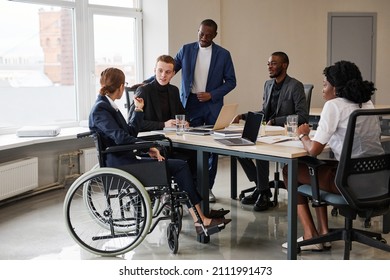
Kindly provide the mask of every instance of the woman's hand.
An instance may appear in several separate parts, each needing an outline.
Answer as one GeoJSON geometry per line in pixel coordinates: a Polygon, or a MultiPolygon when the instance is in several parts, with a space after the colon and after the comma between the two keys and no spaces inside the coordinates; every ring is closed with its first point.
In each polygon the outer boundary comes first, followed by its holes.
{"type": "Polygon", "coordinates": [[[297,128],[297,135],[305,134],[310,135],[310,129],[309,124],[306,123],[301,125],[297,128]]]}
{"type": "Polygon", "coordinates": [[[136,97],[135,95],[134,100],[134,104],[136,109],[143,110],[144,105],[144,101],[143,98],[139,97],[136,97]]]}
{"type": "Polygon", "coordinates": [[[166,159],[161,155],[159,150],[158,149],[153,147],[149,149],[149,155],[150,157],[158,160],[158,161],[162,161],[166,159]]]}

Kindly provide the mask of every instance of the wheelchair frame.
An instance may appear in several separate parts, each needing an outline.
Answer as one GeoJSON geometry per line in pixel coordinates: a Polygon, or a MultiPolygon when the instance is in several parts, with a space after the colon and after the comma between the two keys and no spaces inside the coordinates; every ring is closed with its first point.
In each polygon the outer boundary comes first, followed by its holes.
{"type": "Polygon", "coordinates": [[[201,219],[196,209],[191,203],[186,192],[180,191],[174,181],[170,178],[165,162],[151,161],[153,176],[147,175],[145,167],[137,163],[124,167],[117,168],[105,167],[104,158],[107,153],[126,151],[131,151],[135,154],[153,147],[158,146],[165,150],[164,146],[160,145],[157,141],[167,141],[166,137],[162,135],[152,137],[155,141],[148,137],[145,141],[129,145],[110,147],[104,147],[101,137],[98,133],[83,133],[76,136],[80,138],[93,136],[98,151],[99,165],[77,178],[70,187],[66,195],[63,208],[67,230],[75,241],[84,249],[92,253],[103,256],[114,256],[126,253],[137,247],[149,233],[151,233],[160,221],[170,220],[167,230],[168,246],[173,254],[177,253],[179,245],[178,237],[182,227],[183,203],[188,202],[194,211],[206,235],[208,230],[204,228],[201,219]],[[168,202],[161,203],[161,198],[165,195],[169,197],[168,202]],[[156,177],[162,177],[162,183],[156,184],[156,177]],[[167,205],[170,210],[166,214],[167,205]],[[153,184],[148,184],[149,178],[153,184]],[[132,171],[127,173],[128,167],[132,171]]]}

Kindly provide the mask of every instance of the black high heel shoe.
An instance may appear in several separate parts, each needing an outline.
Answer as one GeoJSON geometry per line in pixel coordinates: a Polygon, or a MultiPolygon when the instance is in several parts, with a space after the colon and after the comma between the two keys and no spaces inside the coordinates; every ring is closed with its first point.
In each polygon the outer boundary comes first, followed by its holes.
{"type": "Polygon", "coordinates": [[[231,211],[229,210],[225,210],[222,208],[218,210],[211,210],[209,214],[210,215],[205,215],[209,218],[212,219],[221,218],[225,218],[223,217],[231,211]]]}

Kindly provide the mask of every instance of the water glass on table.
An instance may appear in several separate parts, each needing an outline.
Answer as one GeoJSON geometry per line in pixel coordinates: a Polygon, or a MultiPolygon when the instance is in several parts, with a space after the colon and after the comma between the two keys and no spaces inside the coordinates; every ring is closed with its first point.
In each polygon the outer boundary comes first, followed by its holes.
{"type": "Polygon", "coordinates": [[[185,127],[186,123],[185,115],[183,114],[179,114],[181,115],[175,115],[176,127],[176,134],[179,135],[183,135],[185,131],[185,127]]]}
{"type": "Polygon", "coordinates": [[[298,115],[291,115],[287,116],[286,124],[287,132],[287,136],[292,137],[297,137],[297,133],[298,121],[298,115]]]}

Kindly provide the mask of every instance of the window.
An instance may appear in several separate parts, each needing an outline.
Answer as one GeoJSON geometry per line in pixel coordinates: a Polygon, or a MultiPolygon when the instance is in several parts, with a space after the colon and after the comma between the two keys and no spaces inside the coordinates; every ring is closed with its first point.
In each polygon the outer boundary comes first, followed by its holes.
{"type": "Polygon", "coordinates": [[[91,4],[94,4],[103,5],[120,7],[133,8],[137,8],[137,0],[89,0],[90,5],[91,4]]]}
{"type": "Polygon", "coordinates": [[[89,4],[83,0],[64,1],[60,0],[31,0],[23,2],[0,0],[0,25],[10,27],[0,29],[1,42],[0,47],[0,97],[3,105],[0,112],[0,134],[9,133],[24,125],[48,125],[56,124],[64,127],[75,125],[86,119],[95,100],[99,85],[100,72],[107,67],[118,67],[126,73],[126,79],[130,84],[140,79],[141,68],[140,64],[142,55],[140,46],[142,36],[141,31],[141,13],[136,8],[139,1],[119,0],[115,1],[89,0],[89,4]]]}

